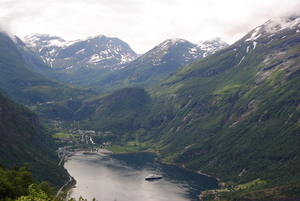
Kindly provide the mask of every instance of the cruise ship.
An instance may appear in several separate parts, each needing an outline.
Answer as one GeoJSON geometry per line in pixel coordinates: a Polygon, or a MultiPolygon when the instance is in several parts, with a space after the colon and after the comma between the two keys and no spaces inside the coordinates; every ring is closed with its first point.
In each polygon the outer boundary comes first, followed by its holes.
{"type": "Polygon", "coordinates": [[[148,175],[145,179],[145,180],[149,180],[160,179],[162,178],[162,175],[154,174],[150,174],[152,175],[148,175]]]}

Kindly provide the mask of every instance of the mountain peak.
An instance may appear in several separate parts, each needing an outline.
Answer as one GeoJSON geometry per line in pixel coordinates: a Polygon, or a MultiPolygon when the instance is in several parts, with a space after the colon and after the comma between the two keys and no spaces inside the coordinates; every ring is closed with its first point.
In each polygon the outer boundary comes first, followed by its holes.
{"type": "Polygon", "coordinates": [[[64,71],[74,71],[82,67],[91,68],[106,68],[111,70],[121,68],[127,63],[129,63],[137,57],[136,53],[130,48],[128,44],[117,38],[107,37],[103,35],[99,35],[72,41],[67,41],[57,36],[45,34],[38,34],[34,33],[25,37],[24,41],[29,48],[41,56],[45,63],[49,64],[52,68],[64,71]]]}
{"type": "Polygon", "coordinates": [[[183,39],[178,38],[174,38],[169,40],[173,41],[172,42],[172,44],[180,43],[184,43],[188,41],[183,39]]]}
{"type": "Polygon", "coordinates": [[[205,57],[209,55],[212,54],[217,51],[227,47],[229,46],[229,44],[223,41],[222,41],[220,37],[215,37],[208,40],[203,41],[199,41],[197,44],[200,49],[206,51],[206,53],[202,56],[205,57]]]}
{"type": "Polygon", "coordinates": [[[65,40],[55,35],[45,34],[33,33],[26,36],[25,35],[24,41],[29,48],[35,48],[38,46],[51,46],[58,45],[63,46],[66,42],[65,40]]]}
{"type": "Polygon", "coordinates": [[[276,18],[268,20],[267,22],[262,25],[259,26],[254,29],[245,36],[246,39],[244,40],[245,42],[250,41],[254,41],[260,37],[274,34],[279,33],[285,30],[290,29],[290,30],[295,29],[296,32],[300,32],[300,17],[278,17],[280,18],[276,18]]]}
{"type": "Polygon", "coordinates": [[[270,33],[274,33],[285,29],[300,29],[300,16],[296,17],[285,17],[275,18],[266,22],[264,25],[265,30],[270,33]]]}
{"type": "Polygon", "coordinates": [[[94,36],[90,36],[86,38],[86,40],[91,39],[100,38],[105,37],[106,39],[106,36],[102,34],[101,34],[94,36]]]}

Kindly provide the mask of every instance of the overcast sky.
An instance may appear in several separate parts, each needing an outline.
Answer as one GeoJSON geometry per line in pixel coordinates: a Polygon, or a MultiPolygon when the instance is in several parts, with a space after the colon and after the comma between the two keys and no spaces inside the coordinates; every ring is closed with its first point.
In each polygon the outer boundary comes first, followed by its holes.
{"type": "Polygon", "coordinates": [[[272,18],[298,12],[300,15],[300,0],[0,0],[0,24],[1,28],[16,35],[22,39],[27,35],[33,33],[41,33],[57,35],[66,40],[83,39],[90,36],[94,36],[102,34],[111,37],[116,37],[128,43],[135,52],[140,53],[144,53],[165,40],[172,38],[182,38],[194,43],[216,37],[221,37],[222,40],[231,44],[240,38],[255,27],[260,25],[272,18]]]}

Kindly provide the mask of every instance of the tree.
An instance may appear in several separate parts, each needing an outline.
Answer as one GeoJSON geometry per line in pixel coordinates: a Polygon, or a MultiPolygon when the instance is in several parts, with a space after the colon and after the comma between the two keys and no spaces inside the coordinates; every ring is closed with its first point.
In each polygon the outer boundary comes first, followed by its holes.
{"type": "Polygon", "coordinates": [[[36,189],[34,188],[34,184],[31,184],[28,188],[28,195],[24,196],[22,196],[16,199],[16,201],[48,201],[49,199],[48,195],[44,192],[41,190],[36,189]]]}

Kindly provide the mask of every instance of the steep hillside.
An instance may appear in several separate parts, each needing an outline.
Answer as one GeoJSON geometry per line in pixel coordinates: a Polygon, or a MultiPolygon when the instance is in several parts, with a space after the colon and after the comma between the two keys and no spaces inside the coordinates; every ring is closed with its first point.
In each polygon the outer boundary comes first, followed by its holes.
{"type": "Polygon", "coordinates": [[[0,33],[0,67],[1,71],[0,78],[0,90],[15,100],[19,102],[26,102],[26,94],[22,91],[25,89],[33,86],[42,85],[53,86],[57,84],[57,83],[51,80],[45,78],[45,77],[28,67],[21,53],[12,40],[6,34],[0,33]]]}
{"type": "Polygon", "coordinates": [[[39,61],[30,57],[30,53],[25,53],[26,49],[21,51],[21,46],[17,46],[7,35],[0,33],[0,67],[1,71],[0,78],[0,90],[15,101],[24,104],[32,106],[38,109],[39,113],[50,118],[68,119],[73,117],[73,113],[78,109],[82,101],[83,100],[97,94],[91,90],[64,84],[48,78],[37,72],[39,68],[42,71],[42,66],[35,66],[30,62],[39,61]]]}
{"type": "Polygon", "coordinates": [[[257,27],[240,40],[231,46],[181,69],[166,81],[152,89],[151,94],[155,100],[147,117],[143,124],[147,124],[147,133],[159,147],[163,160],[180,164],[191,169],[204,172],[220,178],[226,181],[231,180],[242,182],[260,178],[279,184],[283,184],[291,182],[299,182],[299,167],[300,159],[298,154],[300,150],[299,137],[299,122],[300,112],[299,108],[300,92],[299,87],[300,57],[300,18],[272,20],[261,26],[257,27]]]}
{"type": "Polygon", "coordinates": [[[40,125],[37,115],[28,109],[15,103],[0,92],[0,162],[3,167],[7,168],[11,168],[14,166],[22,166],[26,163],[29,163],[32,169],[34,176],[39,182],[44,181],[52,182],[52,185],[61,186],[68,180],[68,175],[66,171],[63,167],[57,165],[59,161],[54,149],[56,147],[48,148],[54,144],[51,144],[51,134],[44,127],[40,125]]]}
{"type": "Polygon", "coordinates": [[[42,60],[42,58],[38,55],[34,51],[27,47],[25,43],[19,38],[15,36],[15,44],[18,49],[20,52],[25,62],[28,66],[28,67],[42,75],[49,78],[58,80],[62,81],[66,83],[70,81],[69,80],[68,77],[66,73],[59,72],[52,68],[46,63],[42,60]]]}
{"type": "Polygon", "coordinates": [[[142,88],[134,87],[136,88],[125,88],[115,92],[109,95],[105,95],[101,97],[88,100],[84,101],[82,105],[79,110],[75,114],[75,120],[78,122],[74,124],[81,128],[91,129],[99,131],[111,131],[116,132],[120,134],[137,129],[139,127],[134,124],[135,119],[146,104],[150,102],[150,98],[146,91],[142,88]]]}

